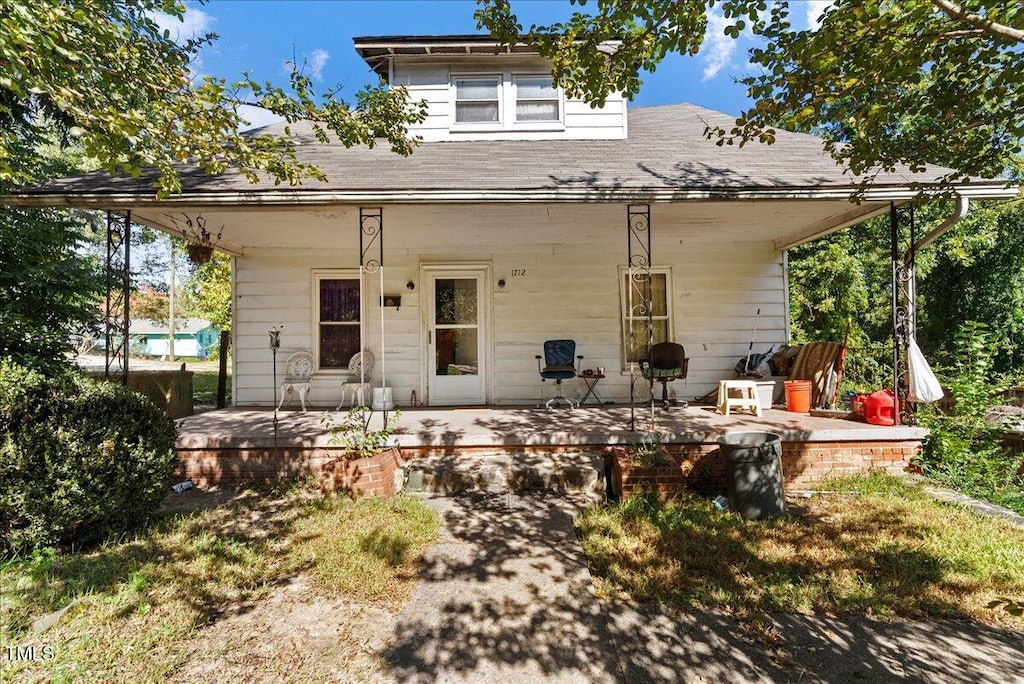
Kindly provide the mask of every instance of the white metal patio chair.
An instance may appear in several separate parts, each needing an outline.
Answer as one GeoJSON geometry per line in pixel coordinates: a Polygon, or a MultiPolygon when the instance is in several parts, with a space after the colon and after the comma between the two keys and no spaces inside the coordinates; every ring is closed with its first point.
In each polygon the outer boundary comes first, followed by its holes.
{"type": "Polygon", "coordinates": [[[302,411],[306,412],[306,399],[311,387],[311,377],[314,367],[314,362],[312,354],[306,351],[301,351],[290,354],[285,365],[285,377],[280,386],[280,393],[281,397],[277,408],[280,409],[285,400],[286,393],[290,406],[294,393],[297,392],[302,406],[302,411]]]}
{"type": "Polygon", "coordinates": [[[375,357],[372,352],[365,350],[352,356],[348,368],[349,376],[342,385],[342,394],[341,401],[336,410],[341,410],[347,399],[349,408],[355,405],[364,406],[368,405],[371,389],[370,379],[375,365],[375,357]]]}

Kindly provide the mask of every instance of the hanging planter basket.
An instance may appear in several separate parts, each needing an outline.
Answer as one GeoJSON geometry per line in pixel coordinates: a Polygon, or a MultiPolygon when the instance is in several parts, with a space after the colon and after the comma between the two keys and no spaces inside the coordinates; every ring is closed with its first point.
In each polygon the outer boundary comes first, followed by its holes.
{"type": "Polygon", "coordinates": [[[212,246],[189,243],[186,248],[189,259],[196,264],[204,264],[210,261],[212,257],[213,250],[212,246]]]}

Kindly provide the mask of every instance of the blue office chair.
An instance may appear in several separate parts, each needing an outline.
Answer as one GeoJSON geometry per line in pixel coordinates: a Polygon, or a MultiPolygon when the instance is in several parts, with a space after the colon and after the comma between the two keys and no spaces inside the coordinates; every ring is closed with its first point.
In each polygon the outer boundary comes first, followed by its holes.
{"type": "Polygon", "coordinates": [[[560,402],[566,403],[570,409],[576,408],[579,402],[563,396],[562,391],[562,380],[575,378],[578,374],[578,362],[585,358],[581,355],[575,357],[576,344],[574,340],[562,339],[564,340],[549,340],[544,342],[544,367],[541,366],[541,356],[537,354],[538,371],[544,383],[549,379],[556,381],[556,396],[544,404],[548,410],[552,410],[552,404],[560,402]],[[577,364],[574,366],[574,356],[577,364]]]}

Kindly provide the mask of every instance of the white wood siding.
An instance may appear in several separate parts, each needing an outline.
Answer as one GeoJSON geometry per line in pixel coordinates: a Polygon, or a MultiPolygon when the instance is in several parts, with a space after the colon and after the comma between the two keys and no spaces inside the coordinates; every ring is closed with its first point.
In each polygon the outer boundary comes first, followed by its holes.
{"type": "MultiPolygon", "coordinates": [[[[502,74],[506,75],[549,73],[549,63],[538,58],[526,58],[519,56],[473,57],[463,59],[441,58],[397,58],[393,66],[392,84],[407,87],[412,101],[425,100],[428,104],[428,117],[423,123],[410,127],[410,132],[428,141],[459,140],[490,140],[503,139],[526,140],[561,139],[626,139],[626,101],[618,94],[611,94],[602,108],[593,108],[583,101],[563,98],[563,126],[553,130],[517,130],[513,123],[500,130],[480,131],[453,129],[453,97],[450,88],[453,74],[502,74]]],[[[511,86],[506,81],[503,92],[511,86]]]]}
{"type": "MultiPolygon", "coordinates": [[[[367,346],[379,357],[373,380],[380,384],[382,355],[397,405],[408,405],[413,389],[422,403],[426,398],[421,299],[424,294],[421,265],[468,262],[492,264],[492,404],[531,404],[554,393],[552,383],[540,383],[535,358],[546,338],[575,338],[586,368],[604,366],[609,376],[597,388],[603,398],[622,402],[629,396],[628,376],[621,371],[621,329],[618,269],[626,261],[625,206],[624,205],[457,205],[426,207],[394,206],[384,207],[384,293],[402,295],[401,309],[384,308],[386,351],[381,355],[378,275],[367,278],[367,346]],[[525,277],[513,277],[513,269],[525,269],[525,277]]],[[[672,268],[675,340],[684,346],[690,359],[689,379],[668,385],[681,398],[694,398],[714,388],[720,378],[732,377],[732,366],[746,353],[757,309],[762,310],[754,345],[757,352],[786,341],[786,312],[783,255],[768,242],[728,242],[706,233],[700,238],[687,237],[686,225],[660,220],[656,211],[653,220],[653,264],[672,268]]],[[[250,250],[235,262],[235,403],[269,405],[275,395],[266,333],[274,324],[285,324],[278,360],[279,379],[289,352],[312,349],[313,324],[311,270],[358,266],[356,220],[337,225],[337,242],[314,250],[250,250]]],[[[311,401],[320,408],[338,405],[343,374],[322,372],[314,377],[311,401]]],[[[584,391],[582,381],[568,381],[565,394],[579,396],[584,391]]]]}

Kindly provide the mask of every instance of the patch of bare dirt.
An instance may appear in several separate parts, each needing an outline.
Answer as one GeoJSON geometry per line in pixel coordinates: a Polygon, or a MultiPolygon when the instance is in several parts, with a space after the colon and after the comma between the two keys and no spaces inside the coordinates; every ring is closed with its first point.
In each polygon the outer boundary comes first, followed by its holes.
{"type": "Polygon", "coordinates": [[[324,595],[300,575],[283,585],[273,588],[265,598],[214,619],[213,624],[202,629],[192,641],[182,645],[188,656],[186,662],[169,674],[174,680],[196,682],[254,681],[268,682],[359,681],[392,681],[379,656],[391,638],[397,615],[381,608],[324,595]]]}

